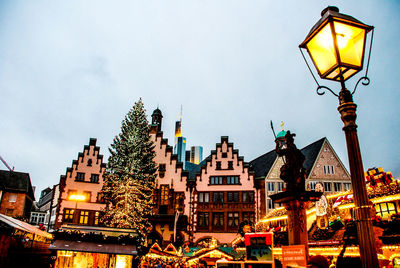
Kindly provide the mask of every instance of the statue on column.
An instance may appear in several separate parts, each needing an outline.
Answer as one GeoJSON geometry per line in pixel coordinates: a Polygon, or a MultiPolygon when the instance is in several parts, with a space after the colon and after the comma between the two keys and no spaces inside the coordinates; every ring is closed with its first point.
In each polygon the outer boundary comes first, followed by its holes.
{"type": "Polygon", "coordinates": [[[285,136],[280,138],[276,138],[276,148],[275,150],[278,155],[279,156],[283,157],[284,163],[280,170],[280,177],[286,184],[287,191],[292,192],[305,192],[305,183],[306,175],[303,166],[304,160],[305,162],[305,157],[302,153],[296,146],[294,143],[294,138],[295,134],[287,131],[285,136]]]}

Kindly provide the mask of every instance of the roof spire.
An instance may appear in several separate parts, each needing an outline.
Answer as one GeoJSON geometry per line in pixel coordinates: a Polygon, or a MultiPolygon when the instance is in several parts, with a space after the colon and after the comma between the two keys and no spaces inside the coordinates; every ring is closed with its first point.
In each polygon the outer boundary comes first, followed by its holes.
{"type": "Polygon", "coordinates": [[[283,132],[284,130],[284,122],[282,120],[280,125],[282,129],[283,132]]]}

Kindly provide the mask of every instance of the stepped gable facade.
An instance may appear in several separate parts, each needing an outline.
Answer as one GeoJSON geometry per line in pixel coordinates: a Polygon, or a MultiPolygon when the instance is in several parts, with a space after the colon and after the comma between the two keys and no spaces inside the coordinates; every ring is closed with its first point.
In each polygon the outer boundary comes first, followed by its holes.
{"type": "MultiPolygon", "coordinates": [[[[307,179],[306,184],[307,189],[314,190],[316,182],[323,182],[325,193],[338,192],[351,189],[351,185],[350,176],[348,172],[326,137],[312,143],[301,149],[306,159],[303,166],[306,170],[307,179]]],[[[261,216],[264,216],[270,210],[281,206],[281,204],[274,204],[268,196],[283,191],[285,187],[285,183],[280,178],[280,169],[284,163],[282,157],[278,157],[274,150],[271,151],[249,162],[251,167],[255,172],[256,180],[265,180],[264,189],[265,193],[262,196],[261,216]]]]}
{"type": "Polygon", "coordinates": [[[199,170],[195,175],[195,186],[193,208],[193,212],[191,216],[192,221],[190,225],[194,225],[193,240],[196,243],[204,239],[215,238],[220,243],[231,243],[237,236],[238,228],[240,223],[246,220],[254,222],[258,219],[258,213],[260,201],[260,191],[256,189],[254,179],[254,173],[250,170],[248,165],[239,154],[238,150],[234,149],[233,143],[230,143],[227,136],[223,136],[220,143],[216,143],[216,148],[199,166],[199,170]]]}
{"type": "Polygon", "coordinates": [[[106,167],[106,163],[103,163],[103,155],[100,154],[100,147],[96,146],[96,139],[91,138],[88,145],[84,145],[84,150],[78,154],[78,159],[73,161],[71,167],[67,168],[66,175],[60,176],[59,193],[55,226],[56,230],[64,224],[87,225],[95,226],[99,224],[99,216],[100,210],[106,206],[101,203],[101,198],[99,194],[102,188],[104,181],[103,177],[106,167]],[[84,196],[84,200],[80,201],[70,200],[75,195],[84,196]]]}
{"type": "Polygon", "coordinates": [[[187,241],[186,225],[187,227],[187,220],[190,210],[190,206],[189,202],[191,194],[190,190],[187,186],[188,172],[184,170],[183,163],[178,161],[178,156],[173,153],[173,147],[168,144],[168,139],[163,138],[163,132],[161,131],[162,119],[161,111],[157,108],[152,115],[152,123],[150,126],[150,137],[154,144],[154,150],[156,155],[154,160],[158,167],[156,181],[156,188],[154,192],[153,199],[156,205],[154,209],[154,215],[152,218],[153,227],[152,238],[155,242],[166,244],[174,240],[173,236],[174,234],[175,220],[177,221],[176,226],[177,232],[175,240],[182,239],[187,241]]]}

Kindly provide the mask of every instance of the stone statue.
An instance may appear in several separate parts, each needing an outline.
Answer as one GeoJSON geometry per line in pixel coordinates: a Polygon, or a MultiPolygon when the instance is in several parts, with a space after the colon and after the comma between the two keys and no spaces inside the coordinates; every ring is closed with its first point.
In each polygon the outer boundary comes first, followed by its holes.
{"type": "Polygon", "coordinates": [[[305,160],[305,156],[301,152],[294,143],[294,139],[295,133],[291,134],[289,130],[284,137],[284,141],[277,139],[276,142],[276,148],[275,150],[278,155],[284,157],[284,164],[279,171],[281,172],[280,177],[286,184],[287,191],[292,192],[301,192],[305,191],[305,179],[306,175],[303,166],[305,160]]]}

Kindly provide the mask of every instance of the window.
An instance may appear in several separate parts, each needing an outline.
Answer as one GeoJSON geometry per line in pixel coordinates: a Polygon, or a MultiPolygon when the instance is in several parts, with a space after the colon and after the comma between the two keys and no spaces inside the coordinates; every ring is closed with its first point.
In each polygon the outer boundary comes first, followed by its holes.
{"type": "Polygon", "coordinates": [[[213,214],[213,226],[216,227],[224,227],[224,213],[222,212],[216,212],[214,213],[213,214]]]}
{"type": "Polygon", "coordinates": [[[222,154],[222,158],[227,158],[227,152],[223,152],[222,154]]]}
{"type": "Polygon", "coordinates": [[[38,216],[38,224],[43,224],[45,220],[45,214],[40,213],[38,216]]]}
{"type": "Polygon", "coordinates": [[[228,161],[228,169],[233,170],[233,161],[228,161]]]}
{"type": "Polygon", "coordinates": [[[224,193],[222,192],[213,192],[213,203],[223,203],[224,201],[224,193]]]}
{"type": "Polygon", "coordinates": [[[199,197],[198,195],[199,199],[198,198],[199,202],[200,203],[208,203],[209,201],[209,192],[200,192],[198,193],[199,197]]]}
{"type": "Polygon", "coordinates": [[[36,213],[31,213],[31,219],[30,220],[31,224],[32,224],[36,225],[38,220],[38,214],[36,213]]]}
{"type": "Polygon", "coordinates": [[[216,169],[219,170],[221,169],[221,163],[222,162],[218,161],[216,163],[216,169]]]}
{"type": "Polygon", "coordinates": [[[100,192],[98,193],[97,194],[96,202],[101,203],[105,202],[104,201],[103,196],[104,195],[100,192]]]}
{"type": "Polygon", "coordinates": [[[239,176],[210,176],[210,184],[213,185],[238,185],[240,184],[240,180],[239,176]]]}
{"type": "Polygon", "coordinates": [[[336,192],[340,192],[341,190],[341,183],[337,182],[334,182],[334,191],[336,192]]]}
{"type": "Polygon", "coordinates": [[[395,203],[389,202],[387,203],[385,203],[375,204],[376,213],[384,219],[389,219],[392,214],[396,214],[396,207],[395,203]]]}
{"type": "Polygon", "coordinates": [[[92,159],[88,159],[87,166],[92,166],[92,159]]]}
{"type": "Polygon", "coordinates": [[[166,170],[166,164],[159,164],[159,169],[157,169],[161,172],[165,172],[166,170]]]}
{"type": "Polygon", "coordinates": [[[84,197],[85,195],[85,199],[84,202],[91,202],[91,192],[87,191],[84,191],[83,194],[84,197]]]}
{"type": "Polygon", "coordinates": [[[97,211],[95,212],[94,221],[94,225],[98,225],[99,223],[99,214],[101,214],[97,211]]]}
{"type": "Polygon", "coordinates": [[[97,174],[91,174],[90,182],[91,181],[93,183],[98,183],[99,181],[99,175],[97,174]]]}
{"type": "Polygon", "coordinates": [[[273,201],[270,199],[268,199],[268,209],[273,209],[274,207],[273,201]]]}
{"type": "Polygon", "coordinates": [[[239,184],[239,176],[227,176],[226,179],[226,184],[239,184]]]}
{"type": "Polygon", "coordinates": [[[72,195],[76,195],[77,193],[77,191],[75,190],[68,190],[68,194],[67,199],[70,199],[72,195]]]}
{"type": "Polygon", "coordinates": [[[227,195],[228,202],[237,202],[235,203],[239,202],[239,192],[228,192],[227,195]]]}
{"type": "Polygon", "coordinates": [[[184,193],[182,192],[175,192],[175,208],[178,209],[183,209],[184,203],[184,193]]]}
{"type": "Polygon", "coordinates": [[[210,179],[210,184],[215,185],[219,185],[223,184],[223,177],[219,176],[211,176],[210,179]]]}
{"type": "Polygon", "coordinates": [[[316,182],[314,181],[310,182],[309,181],[309,185],[311,190],[315,190],[315,188],[316,182]]]}
{"type": "Polygon", "coordinates": [[[161,197],[160,199],[161,205],[168,205],[169,203],[169,186],[167,185],[161,185],[161,197]]]}
{"type": "Polygon", "coordinates": [[[166,166],[166,164],[159,164],[159,168],[158,169],[159,173],[159,177],[162,178],[165,176],[166,166]]]}
{"type": "Polygon", "coordinates": [[[351,190],[351,183],[343,183],[344,190],[351,190]]]}
{"type": "Polygon", "coordinates": [[[324,165],[324,174],[333,175],[334,173],[334,166],[332,165],[324,165]]]}
{"type": "Polygon", "coordinates": [[[332,186],[331,188],[332,184],[329,182],[324,182],[324,191],[327,192],[331,192],[332,190],[332,186]]]}
{"type": "Polygon", "coordinates": [[[79,181],[84,181],[85,177],[85,173],[77,172],[76,179],[74,180],[79,181]]]}
{"type": "Polygon", "coordinates": [[[253,203],[254,201],[254,192],[243,192],[242,197],[243,203],[253,203]]]}
{"type": "Polygon", "coordinates": [[[79,224],[82,224],[87,225],[88,223],[89,215],[89,211],[81,211],[80,213],[79,224]]]}
{"type": "Polygon", "coordinates": [[[255,213],[253,212],[243,212],[243,221],[246,221],[254,223],[255,221],[255,213]]]}
{"type": "Polygon", "coordinates": [[[209,213],[207,212],[199,212],[198,215],[198,219],[197,223],[199,227],[208,227],[209,225],[209,213]]]}
{"type": "Polygon", "coordinates": [[[74,210],[72,209],[65,209],[64,214],[64,222],[68,222],[71,223],[73,222],[74,214],[74,210]]]}
{"type": "Polygon", "coordinates": [[[9,195],[9,200],[8,201],[13,203],[16,202],[17,198],[17,194],[11,193],[9,195]]]}
{"type": "Polygon", "coordinates": [[[5,214],[8,216],[12,216],[14,212],[14,209],[8,209],[7,207],[5,214]]]}
{"type": "Polygon", "coordinates": [[[269,182],[268,181],[267,186],[269,192],[273,192],[275,189],[274,190],[275,183],[273,182],[269,182]]]}
{"type": "Polygon", "coordinates": [[[228,212],[228,227],[233,228],[238,227],[239,225],[239,213],[237,212],[228,212]]]}
{"type": "Polygon", "coordinates": [[[277,182],[277,188],[278,192],[284,191],[283,190],[284,186],[284,183],[282,182],[277,182]]]}

